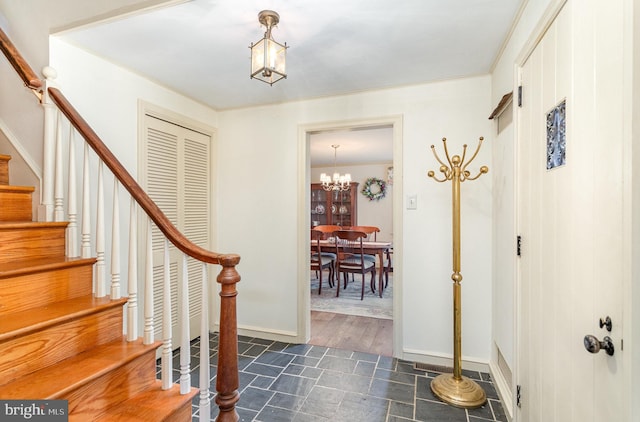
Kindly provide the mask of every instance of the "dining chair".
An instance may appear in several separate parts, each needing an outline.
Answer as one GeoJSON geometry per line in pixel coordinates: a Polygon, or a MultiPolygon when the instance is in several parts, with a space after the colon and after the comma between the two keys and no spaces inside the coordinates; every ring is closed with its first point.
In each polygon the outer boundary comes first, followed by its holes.
{"type": "MultiPolygon", "coordinates": [[[[317,225],[319,226],[312,227],[312,229],[323,233],[325,240],[333,236],[333,232],[343,229],[341,226],[335,225],[317,225]]],[[[336,255],[334,252],[330,252],[326,250],[321,251],[321,255],[328,258],[332,259],[334,264],[334,275],[335,273],[335,267],[336,255]]]]}
{"type": "Polygon", "coordinates": [[[334,232],[337,259],[336,264],[337,278],[337,289],[336,296],[339,296],[340,288],[340,274],[343,274],[345,286],[346,287],[348,274],[361,274],[362,278],[361,301],[364,297],[365,277],[366,273],[371,272],[371,279],[370,284],[372,292],[375,292],[374,282],[375,284],[376,268],[375,263],[364,259],[363,246],[363,239],[367,237],[367,233],[351,230],[339,230],[334,232]]]}
{"type": "Polygon", "coordinates": [[[378,227],[374,226],[352,226],[348,228],[350,229],[349,230],[361,231],[367,234],[367,240],[377,241],[377,233],[381,231],[378,227]]]}
{"type": "MultiPolygon", "coordinates": [[[[320,241],[325,236],[321,231],[311,230],[311,242],[310,269],[317,272],[319,283],[318,294],[321,294],[323,279],[323,269],[329,269],[329,276],[328,283],[329,287],[333,287],[334,283],[335,269],[335,258],[323,255],[321,248],[320,241]]],[[[335,257],[335,253],[330,255],[335,257]]]]}
{"type": "MultiPolygon", "coordinates": [[[[372,240],[376,242],[377,238],[376,234],[381,231],[378,227],[372,226],[350,226],[349,230],[359,231],[367,234],[366,240],[372,240]]],[[[365,254],[363,259],[371,261],[375,263],[377,260],[377,256],[369,254],[365,254]]]]}
{"type": "MultiPolygon", "coordinates": [[[[380,231],[379,227],[373,226],[350,226],[349,230],[361,231],[367,234],[367,240],[377,241],[377,235],[380,231]]],[[[390,255],[388,250],[386,254],[386,259],[380,263],[381,269],[385,276],[385,289],[388,285],[390,262],[390,255]]],[[[363,259],[377,263],[377,255],[365,254],[363,259]]]]}
{"type": "Polygon", "coordinates": [[[314,227],[311,229],[325,233],[326,236],[329,237],[331,236],[333,232],[344,229],[344,227],[336,225],[319,225],[314,227]]]}

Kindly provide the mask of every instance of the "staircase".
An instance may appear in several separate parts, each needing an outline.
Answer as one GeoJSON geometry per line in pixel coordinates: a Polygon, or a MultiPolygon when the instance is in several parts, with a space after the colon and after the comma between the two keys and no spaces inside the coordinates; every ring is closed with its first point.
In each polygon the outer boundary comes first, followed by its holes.
{"type": "Polygon", "coordinates": [[[123,306],[128,299],[112,300],[108,297],[94,298],[92,291],[94,258],[66,258],[65,253],[65,231],[67,222],[32,222],[32,195],[34,188],[9,185],[9,156],[0,155],[0,399],[68,399],[69,421],[191,421],[191,401],[197,393],[196,389],[181,395],[177,385],[162,391],[161,382],[156,379],[156,351],[161,342],[146,345],[139,339],[129,343],[123,335],[123,306]]]}

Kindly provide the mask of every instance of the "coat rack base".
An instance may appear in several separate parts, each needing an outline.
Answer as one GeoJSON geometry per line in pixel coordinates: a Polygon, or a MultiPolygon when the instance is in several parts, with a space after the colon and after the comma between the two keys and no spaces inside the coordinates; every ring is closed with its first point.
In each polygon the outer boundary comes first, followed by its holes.
{"type": "Polygon", "coordinates": [[[433,393],[444,402],[456,407],[468,409],[482,407],[486,402],[486,394],[482,387],[474,381],[464,376],[457,378],[452,374],[442,374],[433,379],[430,385],[433,393]]]}

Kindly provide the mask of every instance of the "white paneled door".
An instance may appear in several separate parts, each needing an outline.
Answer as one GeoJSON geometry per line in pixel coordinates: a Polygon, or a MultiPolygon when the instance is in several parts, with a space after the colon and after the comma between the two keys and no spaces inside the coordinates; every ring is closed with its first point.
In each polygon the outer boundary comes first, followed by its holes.
{"type": "Polygon", "coordinates": [[[622,111],[623,106],[622,79],[622,2],[567,1],[520,70],[522,93],[521,106],[518,110],[517,185],[518,229],[522,239],[519,263],[516,379],[520,389],[520,406],[515,409],[516,420],[523,422],[589,422],[624,421],[624,383],[622,335],[624,265],[623,188],[624,172],[622,111]],[[560,159],[561,136],[557,136],[563,129],[566,136],[565,162],[560,159]],[[611,331],[599,323],[608,317],[612,320],[611,331]],[[605,338],[610,339],[614,355],[607,354],[605,338]],[[591,343],[592,354],[586,348],[585,335],[591,343]]]}
{"type": "MultiPolygon", "coordinates": [[[[206,249],[210,249],[211,169],[211,136],[184,127],[149,115],[145,115],[144,138],[143,150],[145,161],[142,166],[146,191],[176,227],[194,243],[206,249]]],[[[189,291],[190,339],[200,335],[202,265],[190,257],[187,262],[187,275],[182,272],[182,252],[170,244],[169,253],[169,268],[171,289],[172,343],[174,348],[179,347],[180,331],[178,304],[182,293],[178,288],[183,277],[188,276],[189,291]]],[[[162,317],[164,265],[164,237],[154,224],[152,230],[153,252],[154,292],[154,336],[156,340],[162,339],[162,317]]],[[[141,237],[139,244],[144,245],[147,241],[141,237]]],[[[145,223],[138,226],[145,227],[145,223]]]]}

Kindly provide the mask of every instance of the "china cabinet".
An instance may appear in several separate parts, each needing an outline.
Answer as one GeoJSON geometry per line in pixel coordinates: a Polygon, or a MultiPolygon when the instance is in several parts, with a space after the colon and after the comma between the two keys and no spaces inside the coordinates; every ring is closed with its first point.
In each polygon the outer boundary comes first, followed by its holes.
{"type": "Polygon", "coordinates": [[[357,203],[358,183],[351,182],[349,190],[345,191],[325,191],[320,183],[311,183],[311,202],[310,206],[311,218],[311,226],[322,225],[337,225],[346,227],[357,225],[357,203]]]}

